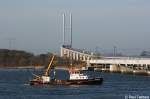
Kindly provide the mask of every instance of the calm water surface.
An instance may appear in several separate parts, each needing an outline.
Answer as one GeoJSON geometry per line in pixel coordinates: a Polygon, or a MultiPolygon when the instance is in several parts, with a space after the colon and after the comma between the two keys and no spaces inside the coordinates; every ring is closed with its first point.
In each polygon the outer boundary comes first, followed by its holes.
{"type": "MultiPolygon", "coordinates": [[[[111,73],[98,73],[95,75],[101,75],[104,79],[104,81],[102,85],[94,85],[74,86],[52,86],[34,87],[29,85],[29,80],[31,80],[33,76],[32,77],[32,72],[34,72],[34,70],[30,69],[0,69],[0,99],[125,99],[125,96],[130,96],[128,95],[137,96],[149,96],[150,98],[150,77],[144,76],[129,75],[125,74],[111,73]]],[[[65,72],[59,71],[59,74],[57,74],[58,78],[63,78],[67,77],[67,73],[65,72]]]]}

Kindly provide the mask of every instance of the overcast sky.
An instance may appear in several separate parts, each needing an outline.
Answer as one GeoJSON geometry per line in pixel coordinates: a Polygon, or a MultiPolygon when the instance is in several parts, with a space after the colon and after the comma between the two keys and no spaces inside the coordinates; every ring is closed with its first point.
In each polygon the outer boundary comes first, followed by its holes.
{"type": "MultiPolygon", "coordinates": [[[[77,48],[86,49],[94,51],[96,47],[99,51],[107,53],[111,53],[113,50],[113,46],[117,46],[118,52],[134,54],[139,54],[142,50],[146,50],[150,51],[150,0],[0,0],[0,48],[8,48],[24,50],[36,53],[59,52],[60,47],[62,44],[62,13],[66,12],[66,23],[67,29],[69,26],[69,13],[72,13],[73,19],[73,47],[77,48]],[[10,39],[13,39],[10,44],[10,39]]],[[[67,30],[69,35],[68,28],[67,30]]]]}

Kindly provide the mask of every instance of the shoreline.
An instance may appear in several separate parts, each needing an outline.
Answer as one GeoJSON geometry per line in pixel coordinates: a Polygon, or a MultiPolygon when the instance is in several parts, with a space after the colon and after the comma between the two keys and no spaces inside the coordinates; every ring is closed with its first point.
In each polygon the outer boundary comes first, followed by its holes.
{"type": "Polygon", "coordinates": [[[45,67],[43,66],[7,66],[3,67],[5,66],[0,66],[0,69],[41,69],[45,67]]]}

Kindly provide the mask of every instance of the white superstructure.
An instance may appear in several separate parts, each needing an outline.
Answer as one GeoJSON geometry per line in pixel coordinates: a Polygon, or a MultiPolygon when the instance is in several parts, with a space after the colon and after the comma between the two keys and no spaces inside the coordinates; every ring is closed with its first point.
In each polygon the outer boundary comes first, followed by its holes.
{"type": "Polygon", "coordinates": [[[50,81],[50,77],[48,76],[42,76],[42,82],[45,83],[49,83],[50,81]]]}
{"type": "Polygon", "coordinates": [[[84,80],[88,79],[88,76],[78,72],[74,72],[76,73],[70,73],[70,80],[84,80]]]}

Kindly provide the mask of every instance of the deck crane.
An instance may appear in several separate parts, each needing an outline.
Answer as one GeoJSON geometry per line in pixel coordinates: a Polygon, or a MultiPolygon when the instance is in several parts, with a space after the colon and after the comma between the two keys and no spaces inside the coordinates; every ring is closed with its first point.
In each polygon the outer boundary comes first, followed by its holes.
{"type": "Polygon", "coordinates": [[[55,56],[56,55],[53,55],[51,60],[48,65],[48,66],[45,71],[44,75],[40,76],[35,74],[33,74],[35,77],[36,78],[30,81],[31,82],[44,84],[46,84],[50,83],[50,79],[51,81],[49,73],[51,70],[52,66],[55,56]]]}
{"type": "Polygon", "coordinates": [[[53,55],[51,60],[45,72],[45,75],[43,76],[49,76],[49,73],[51,69],[53,61],[54,61],[55,56],[53,55]]]}

